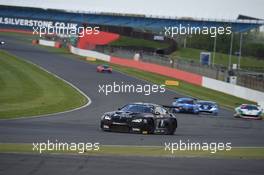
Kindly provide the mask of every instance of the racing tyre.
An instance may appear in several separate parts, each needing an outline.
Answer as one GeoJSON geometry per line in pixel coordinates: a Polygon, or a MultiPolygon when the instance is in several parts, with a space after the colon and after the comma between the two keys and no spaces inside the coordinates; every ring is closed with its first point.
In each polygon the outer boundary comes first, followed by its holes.
{"type": "Polygon", "coordinates": [[[174,120],[169,123],[168,122],[167,130],[168,130],[166,134],[169,135],[174,135],[175,132],[177,127],[177,120],[176,119],[174,120]]]}

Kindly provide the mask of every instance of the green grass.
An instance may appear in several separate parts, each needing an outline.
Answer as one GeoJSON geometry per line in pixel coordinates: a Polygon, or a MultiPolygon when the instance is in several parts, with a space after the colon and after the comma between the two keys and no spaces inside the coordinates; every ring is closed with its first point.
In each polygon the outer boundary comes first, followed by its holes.
{"type": "MultiPolygon", "coordinates": [[[[172,153],[171,151],[165,149],[161,146],[109,146],[101,145],[99,150],[95,151],[87,151],[79,154],[77,150],[55,150],[49,151],[47,150],[42,152],[42,154],[67,154],[90,155],[101,155],[108,156],[106,155],[125,156],[133,156],[156,157],[166,157],[170,156],[181,157],[199,157],[220,158],[237,158],[242,159],[240,158],[247,159],[264,159],[264,147],[254,148],[233,148],[229,151],[216,151],[216,153],[213,153],[209,150],[185,150],[187,151],[176,150],[172,153]]],[[[9,143],[0,143],[0,153],[27,153],[40,154],[39,150],[33,150],[33,144],[9,143]]]]}
{"type": "Polygon", "coordinates": [[[64,111],[76,108],[82,106],[87,103],[87,99],[76,90],[72,87],[61,80],[50,74],[42,70],[37,67],[18,58],[5,52],[1,51],[0,54],[0,119],[6,119],[38,115],[47,114],[64,111]]]}
{"type": "Polygon", "coordinates": [[[156,49],[159,48],[161,49],[169,47],[169,45],[165,43],[160,43],[162,42],[148,40],[135,38],[125,36],[121,36],[119,39],[109,44],[111,46],[122,46],[139,47],[152,48],[156,49]]]}
{"type": "Polygon", "coordinates": [[[18,40],[23,41],[27,41],[31,42],[33,39],[37,39],[41,38],[37,35],[26,34],[11,32],[0,32],[0,35],[5,36],[10,36],[16,38],[18,40]]]}
{"type": "MultiPolygon", "coordinates": [[[[201,61],[200,60],[200,52],[202,52],[202,50],[190,48],[182,48],[171,54],[174,58],[175,58],[179,57],[185,59],[193,60],[197,62],[201,61]]],[[[256,59],[257,58],[251,57],[241,57],[241,68],[245,68],[260,69],[264,70],[264,61],[256,59]]],[[[229,59],[229,55],[227,54],[220,53],[216,53],[215,58],[215,64],[221,65],[228,66],[229,59]]],[[[238,57],[236,56],[232,56],[232,62],[233,64],[237,64],[238,62],[238,57]]],[[[213,56],[213,52],[211,52],[211,60],[213,56]]]]}

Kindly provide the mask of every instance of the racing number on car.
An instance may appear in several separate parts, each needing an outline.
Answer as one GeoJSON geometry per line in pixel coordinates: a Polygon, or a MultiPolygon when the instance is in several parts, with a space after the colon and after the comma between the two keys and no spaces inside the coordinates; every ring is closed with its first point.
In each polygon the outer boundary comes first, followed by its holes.
{"type": "Polygon", "coordinates": [[[160,120],[158,126],[160,128],[164,128],[165,127],[165,123],[164,120],[160,120]]]}

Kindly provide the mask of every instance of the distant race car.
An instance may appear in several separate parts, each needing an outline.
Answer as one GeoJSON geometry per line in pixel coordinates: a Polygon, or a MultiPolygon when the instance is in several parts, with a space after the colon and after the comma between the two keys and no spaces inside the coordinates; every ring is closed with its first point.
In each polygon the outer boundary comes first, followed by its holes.
{"type": "Polygon", "coordinates": [[[262,112],[263,112],[260,106],[259,106],[252,104],[243,104],[239,106],[240,107],[235,108],[235,112],[234,117],[239,118],[251,119],[260,120],[262,119],[262,112]]]}
{"type": "Polygon", "coordinates": [[[173,112],[176,113],[189,113],[198,114],[199,112],[199,107],[197,103],[197,100],[192,98],[174,98],[176,99],[172,104],[173,108],[173,112]]]}
{"type": "Polygon", "coordinates": [[[0,41],[0,45],[5,45],[5,42],[4,41],[0,41]]]}
{"type": "Polygon", "coordinates": [[[199,107],[199,112],[208,113],[210,113],[216,116],[217,114],[218,116],[219,109],[217,103],[210,101],[197,101],[197,103],[199,107]]]}
{"type": "Polygon", "coordinates": [[[101,129],[104,131],[130,132],[134,133],[151,134],[164,134],[173,135],[176,130],[177,126],[177,120],[174,114],[169,112],[163,107],[159,105],[150,103],[131,103],[124,106],[116,111],[106,113],[102,116],[101,121],[101,129]]]}
{"type": "Polygon", "coordinates": [[[99,65],[97,68],[97,72],[105,73],[104,72],[112,73],[112,69],[113,68],[109,67],[109,65],[99,65]]]}

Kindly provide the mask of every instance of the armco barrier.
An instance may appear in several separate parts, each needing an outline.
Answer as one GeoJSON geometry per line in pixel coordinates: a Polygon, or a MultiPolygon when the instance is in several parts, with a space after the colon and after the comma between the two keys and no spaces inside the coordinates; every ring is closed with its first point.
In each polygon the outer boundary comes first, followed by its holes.
{"type": "Polygon", "coordinates": [[[101,60],[108,62],[110,62],[110,56],[105,54],[100,53],[95,51],[80,49],[72,46],[70,46],[70,52],[74,54],[82,56],[95,58],[101,60]]]}
{"type": "Polygon", "coordinates": [[[197,85],[201,86],[202,84],[202,76],[195,74],[179,70],[172,68],[167,67],[154,64],[150,63],[146,63],[144,62],[131,60],[114,57],[111,57],[110,63],[111,61],[111,63],[120,65],[134,68],[142,70],[149,72],[155,73],[166,76],[174,78],[181,80],[197,85]]]}
{"type": "Polygon", "coordinates": [[[222,92],[228,94],[241,98],[250,100],[258,103],[263,109],[264,107],[264,93],[259,91],[254,90],[247,88],[241,86],[235,85],[221,81],[206,77],[203,77],[202,86],[207,88],[222,92]]]}
{"type": "Polygon", "coordinates": [[[55,47],[56,43],[55,41],[51,41],[45,40],[40,39],[39,41],[39,45],[50,46],[51,47],[55,47]]]}

